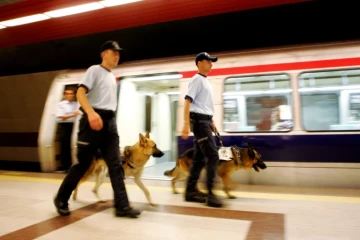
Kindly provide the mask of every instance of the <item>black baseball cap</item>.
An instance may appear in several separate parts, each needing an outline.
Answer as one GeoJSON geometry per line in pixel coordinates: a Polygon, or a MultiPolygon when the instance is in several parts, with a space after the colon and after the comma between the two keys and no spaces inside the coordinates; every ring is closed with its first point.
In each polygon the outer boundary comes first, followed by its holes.
{"type": "Polygon", "coordinates": [[[219,59],[217,57],[213,57],[211,56],[206,52],[203,52],[199,53],[196,57],[196,58],[195,62],[197,66],[197,62],[200,61],[205,60],[209,60],[213,62],[215,62],[219,59]]]}
{"type": "Polygon", "coordinates": [[[123,51],[125,49],[121,48],[120,48],[119,44],[115,41],[108,41],[104,43],[101,47],[100,52],[102,52],[106,50],[111,49],[119,51],[123,51]]]}

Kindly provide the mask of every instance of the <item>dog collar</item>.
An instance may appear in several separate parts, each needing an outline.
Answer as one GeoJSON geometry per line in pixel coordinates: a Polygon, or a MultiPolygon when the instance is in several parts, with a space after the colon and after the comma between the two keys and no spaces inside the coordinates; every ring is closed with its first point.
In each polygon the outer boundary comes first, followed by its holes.
{"type": "Polygon", "coordinates": [[[126,146],[124,150],[124,157],[127,165],[132,168],[137,168],[140,167],[136,165],[131,158],[130,146],[126,146]]]}

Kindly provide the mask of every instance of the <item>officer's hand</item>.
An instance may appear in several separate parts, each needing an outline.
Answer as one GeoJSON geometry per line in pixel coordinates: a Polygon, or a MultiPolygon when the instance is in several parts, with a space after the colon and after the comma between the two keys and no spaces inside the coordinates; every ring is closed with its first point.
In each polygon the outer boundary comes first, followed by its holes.
{"type": "Polygon", "coordinates": [[[189,131],[190,133],[189,128],[189,124],[184,124],[184,126],[181,133],[182,138],[185,140],[189,137],[189,131]]]}
{"type": "Polygon", "coordinates": [[[212,128],[213,132],[216,132],[216,126],[214,122],[212,122],[212,128]]]}
{"type": "Polygon", "coordinates": [[[95,113],[88,114],[88,119],[91,129],[96,130],[94,131],[98,131],[101,130],[103,126],[103,122],[101,118],[98,113],[94,112],[95,113]]]}

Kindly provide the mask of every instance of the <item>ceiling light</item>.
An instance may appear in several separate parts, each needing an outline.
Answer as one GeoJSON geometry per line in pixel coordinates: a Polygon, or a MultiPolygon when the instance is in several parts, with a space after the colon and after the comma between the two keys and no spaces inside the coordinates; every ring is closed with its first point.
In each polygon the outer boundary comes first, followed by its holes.
{"type": "Polygon", "coordinates": [[[140,0],[103,0],[105,1],[100,1],[100,5],[101,4],[107,7],[119,5],[135,2],[142,1],[140,0]]]}
{"type": "Polygon", "coordinates": [[[66,8],[61,9],[47,12],[43,13],[45,14],[52,17],[59,17],[71,15],[81,13],[98,9],[103,8],[104,8],[104,6],[96,2],[97,3],[92,3],[80,5],[72,7],[66,8]]]}
{"type": "Polygon", "coordinates": [[[297,90],[300,92],[314,92],[331,91],[349,90],[360,88],[360,85],[348,85],[346,86],[337,86],[321,87],[315,88],[317,87],[311,88],[303,88],[297,90]]]}
{"type": "Polygon", "coordinates": [[[138,77],[133,77],[125,78],[128,80],[134,82],[152,81],[164,80],[179,79],[180,79],[184,76],[181,74],[174,74],[170,75],[160,75],[156,76],[138,77]]]}
{"type": "Polygon", "coordinates": [[[153,96],[156,94],[153,92],[141,92],[141,91],[138,93],[149,96],[153,96]]]}
{"type": "Polygon", "coordinates": [[[166,92],[166,94],[171,95],[179,95],[180,93],[180,91],[168,91],[170,92],[166,92]]]}
{"type": "Polygon", "coordinates": [[[6,28],[6,26],[2,25],[0,25],[0,29],[6,28]]]}
{"type": "Polygon", "coordinates": [[[18,18],[1,22],[0,21],[0,25],[3,25],[8,27],[13,26],[21,25],[30,23],[45,20],[50,18],[50,17],[43,14],[34,14],[36,15],[25,16],[27,17],[18,18]]]}
{"type": "Polygon", "coordinates": [[[230,96],[247,95],[258,95],[275,94],[288,93],[292,92],[292,89],[280,89],[276,90],[265,90],[243,91],[229,92],[225,92],[224,91],[223,96],[230,96]]]}

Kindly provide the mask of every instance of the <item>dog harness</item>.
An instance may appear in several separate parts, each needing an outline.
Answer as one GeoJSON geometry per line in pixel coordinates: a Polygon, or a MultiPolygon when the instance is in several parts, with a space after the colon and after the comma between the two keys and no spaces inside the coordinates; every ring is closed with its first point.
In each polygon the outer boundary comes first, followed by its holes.
{"type": "Polygon", "coordinates": [[[220,149],[218,151],[219,156],[219,160],[224,161],[229,161],[234,160],[236,165],[242,165],[241,153],[240,152],[241,149],[235,145],[236,146],[226,147],[220,147],[220,149]]]}
{"type": "Polygon", "coordinates": [[[122,154],[124,157],[126,163],[129,167],[135,169],[133,168],[137,168],[140,167],[136,165],[131,158],[130,146],[126,146],[122,154]]]}

